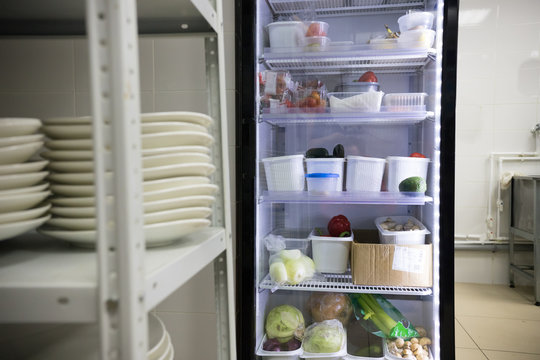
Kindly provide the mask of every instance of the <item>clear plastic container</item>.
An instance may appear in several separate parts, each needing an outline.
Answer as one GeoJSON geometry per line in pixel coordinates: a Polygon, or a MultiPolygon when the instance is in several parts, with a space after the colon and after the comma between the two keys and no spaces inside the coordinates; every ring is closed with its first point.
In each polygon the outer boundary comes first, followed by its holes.
{"type": "Polygon", "coordinates": [[[343,177],[344,165],[345,159],[341,158],[308,158],[304,161],[306,161],[307,174],[320,173],[329,173],[338,174],[339,177],[334,191],[342,191],[343,187],[343,177]]]}
{"type": "Polygon", "coordinates": [[[357,93],[351,92],[342,93],[334,92],[328,94],[330,107],[333,112],[348,112],[352,111],[363,112],[379,112],[380,110],[384,93],[380,91],[371,91],[367,92],[361,92],[357,93]]]}
{"type": "Polygon", "coordinates": [[[412,30],[428,30],[432,29],[434,17],[432,13],[426,12],[414,12],[401,16],[398,20],[399,28],[401,33],[412,30]]]}
{"type": "MultiPolygon", "coordinates": [[[[348,263],[351,245],[354,238],[354,233],[349,237],[332,237],[319,235],[319,231],[313,230],[309,237],[312,244],[313,260],[315,264],[316,271],[326,273],[345,273],[348,267],[348,263]]],[[[324,230],[320,229],[324,235],[329,234],[324,230]]]]}
{"type": "Polygon", "coordinates": [[[385,159],[367,157],[357,156],[347,156],[347,169],[346,190],[350,192],[357,192],[366,191],[377,192],[381,190],[382,180],[383,178],[386,161],[385,159]]]}
{"type": "Polygon", "coordinates": [[[313,21],[305,23],[306,32],[305,35],[307,37],[323,37],[327,36],[328,32],[329,24],[325,22],[321,21],[313,21]]]}
{"type": "Polygon", "coordinates": [[[386,216],[384,217],[379,217],[375,219],[375,224],[379,232],[379,237],[382,244],[411,245],[421,245],[425,244],[425,236],[430,233],[420,221],[413,217],[409,216],[386,216]],[[382,228],[381,224],[389,218],[398,224],[404,225],[410,220],[421,229],[418,230],[400,231],[389,231],[382,228]]]}
{"type": "Polygon", "coordinates": [[[388,168],[387,177],[387,190],[390,192],[399,192],[399,184],[406,178],[418,176],[424,178],[427,182],[427,171],[430,160],[429,158],[409,157],[402,157],[392,156],[387,158],[387,164],[388,168]]]}
{"type": "Polygon", "coordinates": [[[267,339],[267,337],[265,334],[257,349],[256,355],[260,356],[264,358],[269,358],[269,360],[298,360],[303,351],[301,347],[296,350],[292,351],[269,351],[263,350],[263,345],[267,339]]]}
{"type": "Polygon", "coordinates": [[[385,107],[387,111],[396,112],[419,111],[425,111],[425,99],[428,95],[425,93],[394,93],[390,94],[386,94],[383,99],[382,103],[385,107]]]}
{"type": "Polygon", "coordinates": [[[397,43],[397,39],[391,38],[375,38],[369,40],[369,44],[370,44],[372,49],[394,49],[398,47],[397,43]]]}
{"type": "Polygon", "coordinates": [[[264,164],[267,183],[268,187],[268,191],[304,191],[304,178],[303,155],[289,155],[291,156],[286,156],[267,158],[262,160],[264,164]]]}
{"type": "Polygon", "coordinates": [[[429,48],[433,45],[436,35],[435,31],[431,30],[411,30],[409,31],[402,32],[397,42],[398,48],[429,48]]]}
{"type": "Polygon", "coordinates": [[[311,257],[311,242],[308,238],[311,230],[305,229],[299,229],[279,228],[271,232],[265,238],[265,243],[270,240],[274,245],[277,239],[283,241],[284,249],[289,250],[298,249],[304,254],[311,257]]]}
{"type": "Polygon", "coordinates": [[[296,47],[299,51],[305,44],[304,27],[304,23],[300,21],[282,21],[268,24],[267,27],[269,35],[270,47],[274,52],[285,52],[294,50],[296,47]]]}
{"type": "Polygon", "coordinates": [[[327,194],[342,190],[336,190],[340,183],[339,180],[340,178],[338,174],[332,173],[314,173],[306,175],[307,183],[307,187],[308,191],[313,193],[320,194],[327,194]]]}
{"type": "Polygon", "coordinates": [[[349,81],[351,82],[343,83],[335,87],[335,93],[333,94],[339,93],[343,94],[352,93],[360,93],[372,91],[379,91],[379,82],[369,82],[349,81]]]}
{"type": "Polygon", "coordinates": [[[330,42],[330,38],[329,38],[325,36],[312,36],[310,37],[306,37],[305,40],[305,48],[304,48],[306,52],[315,51],[324,51],[328,50],[330,42]]]}

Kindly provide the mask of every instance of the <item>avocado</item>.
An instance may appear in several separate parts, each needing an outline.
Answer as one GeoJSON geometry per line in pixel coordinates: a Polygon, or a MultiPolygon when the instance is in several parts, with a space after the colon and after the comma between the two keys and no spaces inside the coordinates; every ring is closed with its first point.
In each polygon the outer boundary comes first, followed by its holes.
{"type": "Polygon", "coordinates": [[[399,187],[399,191],[404,192],[417,192],[422,193],[426,191],[427,189],[427,185],[425,180],[421,177],[415,176],[416,177],[411,177],[407,178],[400,182],[399,187]]]}
{"type": "Polygon", "coordinates": [[[344,146],[342,144],[338,144],[334,147],[333,152],[333,157],[336,158],[344,158],[345,156],[344,146]]]}
{"type": "Polygon", "coordinates": [[[307,150],[306,154],[306,158],[327,158],[329,154],[328,155],[328,150],[325,148],[311,148],[307,150]]]}

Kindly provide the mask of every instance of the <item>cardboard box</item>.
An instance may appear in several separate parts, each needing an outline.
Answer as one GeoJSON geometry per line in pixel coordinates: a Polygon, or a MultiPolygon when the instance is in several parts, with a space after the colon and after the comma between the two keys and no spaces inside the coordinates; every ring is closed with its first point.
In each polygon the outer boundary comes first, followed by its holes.
{"type": "Polygon", "coordinates": [[[355,241],[352,245],[351,254],[351,264],[352,280],[355,285],[365,285],[374,286],[378,285],[389,286],[432,287],[432,244],[418,245],[402,245],[378,244],[378,230],[354,230],[355,241]]]}

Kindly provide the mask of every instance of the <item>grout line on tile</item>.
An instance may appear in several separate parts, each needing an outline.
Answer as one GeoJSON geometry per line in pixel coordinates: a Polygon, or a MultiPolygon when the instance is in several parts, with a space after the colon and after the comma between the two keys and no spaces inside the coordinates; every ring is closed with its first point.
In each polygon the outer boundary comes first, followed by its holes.
{"type": "MultiPolygon", "coordinates": [[[[480,351],[481,349],[479,345],[474,339],[464,326],[459,320],[457,317],[455,317],[455,321],[458,322],[458,323],[465,332],[467,335],[476,346],[480,351]]],[[[488,357],[484,354],[484,356],[488,357]]]]}

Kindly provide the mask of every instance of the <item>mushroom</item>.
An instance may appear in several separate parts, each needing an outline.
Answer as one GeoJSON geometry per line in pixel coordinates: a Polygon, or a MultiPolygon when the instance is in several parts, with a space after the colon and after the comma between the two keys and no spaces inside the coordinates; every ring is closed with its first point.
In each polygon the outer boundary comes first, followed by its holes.
{"type": "Polygon", "coordinates": [[[427,332],[425,328],[421,326],[416,326],[418,327],[415,327],[420,336],[421,337],[425,337],[427,334],[427,332]]]}
{"type": "Polygon", "coordinates": [[[422,351],[422,346],[417,343],[413,343],[411,346],[411,349],[413,352],[422,351]]]}
{"type": "Polygon", "coordinates": [[[419,340],[419,344],[423,346],[426,345],[431,345],[431,339],[427,337],[423,337],[419,340]]]}
{"type": "Polygon", "coordinates": [[[418,344],[419,342],[418,338],[413,337],[413,338],[410,339],[410,342],[413,344],[418,344]]]}
{"type": "Polygon", "coordinates": [[[410,348],[412,344],[410,341],[405,341],[404,344],[404,348],[406,348],[410,349],[410,348]]]}
{"type": "Polygon", "coordinates": [[[404,345],[405,341],[403,339],[399,338],[397,339],[396,339],[395,343],[398,348],[402,348],[404,345]]]}

